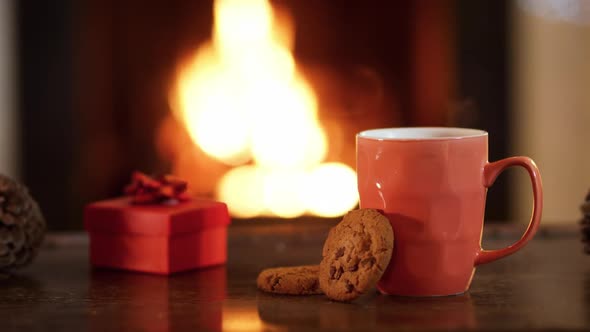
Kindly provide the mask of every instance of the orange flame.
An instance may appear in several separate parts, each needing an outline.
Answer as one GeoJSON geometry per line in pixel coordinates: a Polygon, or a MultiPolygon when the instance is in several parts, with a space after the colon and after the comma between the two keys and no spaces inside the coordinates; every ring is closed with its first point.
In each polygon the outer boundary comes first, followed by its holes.
{"type": "Polygon", "coordinates": [[[357,203],[355,174],[347,165],[335,163],[323,165],[328,147],[326,135],[317,117],[317,101],[313,90],[300,72],[291,53],[292,29],[280,22],[268,0],[216,0],[214,7],[214,32],[212,41],[200,47],[192,60],[181,68],[172,100],[175,114],[184,124],[190,136],[206,154],[226,164],[238,167],[229,171],[219,183],[217,197],[227,202],[232,214],[239,217],[251,217],[264,214],[277,215],[283,217],[296,217],[307,212],[324,216],[342,215],[357,203]],[[338,169],[336,178],[331,179],[332,172],[327,172],[329,181],[310,181],[327,168],[338,169]],[[310,201],[310,192],[324,192],[327,196],[310,201]],[[328,186],[321,191],[319,185],[328,186]],[[344,189],[338,183],[345,183],[344,189]]]}

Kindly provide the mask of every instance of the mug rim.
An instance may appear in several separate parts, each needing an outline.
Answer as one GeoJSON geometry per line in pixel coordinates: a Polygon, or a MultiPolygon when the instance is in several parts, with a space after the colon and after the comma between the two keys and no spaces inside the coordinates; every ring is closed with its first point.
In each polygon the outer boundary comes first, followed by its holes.
{"type": "Polygon", "coordinates": [[[387,128],[375,128],[362,131],[356,134],[357,139],[367,139],[381,141],[421,141],[426,140],[431,141],[454,140],[466,139],[471,138],[484,137],[488,135],[488,131],[472,128],[450,127],[391,127],[387,128]]]}

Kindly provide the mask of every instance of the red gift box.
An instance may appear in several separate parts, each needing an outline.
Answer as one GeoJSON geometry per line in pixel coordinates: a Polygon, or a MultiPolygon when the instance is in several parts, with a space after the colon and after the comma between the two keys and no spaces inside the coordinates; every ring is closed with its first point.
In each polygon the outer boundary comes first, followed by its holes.
{"type": "Polygon", "coordinates": [[[227,259],[227,228],[230,222],[227,206],[223,203],[204,199],[193,199],[172,205],[160,204],[141,205],[132,203],[129,197],[115,199],[97,202],[87,205],[84,212],[85,227],[90,237],[90,261],[93,266],[124,269],[161,274],[167,274],[225,263],[227,259]]]}

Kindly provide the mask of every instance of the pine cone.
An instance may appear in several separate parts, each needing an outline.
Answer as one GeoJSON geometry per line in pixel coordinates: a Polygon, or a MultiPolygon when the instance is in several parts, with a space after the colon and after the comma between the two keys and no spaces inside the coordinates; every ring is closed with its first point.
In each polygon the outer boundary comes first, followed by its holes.
{"type": "Polygon", "coordinates": [[[23,266],[31,262],[36,255],[41,245],[46,227],[45,221],[38,205],[34,199],[30,196],[26,187],[5,176],[0,173],[0,271],[23,266]]]}
{"type": "Polygon", "coordinates": [[[585,201],[582,205],[581,208],[583,215],[581,222],[582,240],[584,243],[584,249],[585,253],[590,254],[590,190],[586,196],[585,201]]]}

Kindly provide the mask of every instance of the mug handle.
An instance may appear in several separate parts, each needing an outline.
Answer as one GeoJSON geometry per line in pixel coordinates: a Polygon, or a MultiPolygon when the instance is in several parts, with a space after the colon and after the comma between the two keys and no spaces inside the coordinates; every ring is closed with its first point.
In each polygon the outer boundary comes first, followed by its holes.
{"type": "Polygon", "coordinates": [[[485,264],[507,256],[519,250],[531,240],[539,227],[542,212],[543,202],[543,194],[541,177],[538,169],[534,161],[527,157],[520,156],[507,158],[496,162],[486,164],[484,168],[484,186],[488,188],[492,186],[498,175],[506,169],[512,166],[520,166],[526,169],[531,179],[533,195],[533,209],[531,219],[525,232],[521,238],[515,243],[505,248],[496,250],[487,250],[481,249],[478,253],[475,260],[475,265],[485,264]]]}

